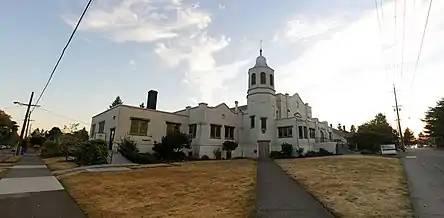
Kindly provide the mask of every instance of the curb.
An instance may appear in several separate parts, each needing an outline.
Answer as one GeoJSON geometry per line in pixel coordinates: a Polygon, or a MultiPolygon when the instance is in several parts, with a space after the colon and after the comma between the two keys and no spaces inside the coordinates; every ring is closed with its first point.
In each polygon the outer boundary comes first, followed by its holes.
{"type": "Polygon", "coordinates": [[[117,167],[124,167],[139,166],[139,164],[101,164],[103,165],[98,165],[86,166],[78,167],[69,169],[53,171],[52,174],[55,176],[62,175],[68,173],[84,170],[89,169],[96,168],[100,168],[117,167]]]}
{"type": "Polygon", "coordinates": [[[405,168],[404,165],[403,159],[405,159],[405,157],[399,157],[399,162],[401,166],[402,167],[404,180],[407,186],[407,193],[409,198],[409,202],[410,208],[412,212],[413,217],[418,218],[419,216],[416,210],[415,211],[415,206],[413,202],[413,198],[411,194],[411,188],[412,184],[408,178],[408,173],[405,168]]]}

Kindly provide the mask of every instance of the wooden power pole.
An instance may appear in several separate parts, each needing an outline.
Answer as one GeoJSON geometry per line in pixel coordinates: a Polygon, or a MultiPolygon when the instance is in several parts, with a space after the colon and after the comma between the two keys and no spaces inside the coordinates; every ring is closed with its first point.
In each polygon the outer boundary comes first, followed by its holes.
{"type": "Polygon", "coordinates": [[[399,131],[400,143],[402,147],[403,150],[405,148],[403,138],[401,124],[400,122],[399,111],[400,110],[398,105],[396,91],[395,85],[393,85],[393,89],[395,102],[395,109],[397,117],[397,123],[399,131]]]}
{"type": "Polygon", "coordinates": [[[25,132],[29,118],[30,108],[32,105],[32,101],[34,94],[34,92],[32,92],[30,97],[29,102],[27,105],[27,108],[24,120],[21,131],[20,136],[19,142],[16,148],[15,155],[20,155],[23,148],[23,141],[25,132]]]}

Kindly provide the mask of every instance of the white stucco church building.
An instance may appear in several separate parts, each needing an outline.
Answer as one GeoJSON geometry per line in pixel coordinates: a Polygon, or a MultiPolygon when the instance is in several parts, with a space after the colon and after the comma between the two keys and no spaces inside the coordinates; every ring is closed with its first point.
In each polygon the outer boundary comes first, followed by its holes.
{"type": "Polygon", "coordinates": [[[247,105],[240,106],[236,100],[235,106],[230,108],[224,103],[214,106],[209,106],[206,102],[194,107],[189,106],[182,110],[175,112],[156,111],[157,91],[150,90],[146,108],[126,105],[120,105],[105,111],[92,117],[91,138],[101,138],[107,140],[111,149],[116,147],[121,138],[128,136],[132,138],[137,142],[140,152],[152,152],[153,141],[158,141],[170,131],[179,131],[189,133],[192,137],[192,148],[186,154],[198,157],[205,155],[213,158],[215,149],[220,148],[224,141],[231,140],[238,142],[239,146],[233,153],[233,157],[238,156],[250,157],[267,156],[271,150],[281,150],[281,144],[285,142],[303,148],[305,152],[322,148],[336,153],[336,146],[331,125],[312,116],[312,109],[308,103],[304,103],[298,94],[290,95],[275,92],[274,71],[267,63],[260,49],[260,54],[257,58],[254,66],[248,70],[248,78],[247,105]]]}

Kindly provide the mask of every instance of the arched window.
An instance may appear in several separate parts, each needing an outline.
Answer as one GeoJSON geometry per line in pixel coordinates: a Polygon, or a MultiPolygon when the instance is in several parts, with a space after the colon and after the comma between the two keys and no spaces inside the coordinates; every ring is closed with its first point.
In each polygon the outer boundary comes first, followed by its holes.
{"type": "Polygon", "coordinates": [[[254,72],[251,76],[251,85],[255,85],[256,83],[256,75],[254,72]]]}
{"type": "Polygon", "coordinates": [[[273,86],[274,86],[274,79],[272,74],[270,74],[270,85],[273,86]]]}
{"type": "Polygon", "coordinates": [[[260,83],[262,84],[266,84],[266,74],[263,72],[261,72],[260,75],[260,83]]]}

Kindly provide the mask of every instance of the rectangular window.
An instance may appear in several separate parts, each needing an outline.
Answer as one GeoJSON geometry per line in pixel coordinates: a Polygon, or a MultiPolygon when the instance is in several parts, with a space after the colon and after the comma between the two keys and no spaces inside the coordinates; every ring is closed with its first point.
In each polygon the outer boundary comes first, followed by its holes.
{"type": "Polygon", "coordinates": [[[309,131],[309,135],[311,139],[314,139],[315,137],[315,129],[314,128],[310,128],[309,131]]]}
{"type": "Polygon", "coordinates": [[[235,127],[228,126],[224,126],[225,130],[225,139],[229,139],[234,140],[234,133],[235,127]]]}
{"type": "Polygon", "coordinates": [[[93,124],[91,127],[91,132],[90,133],[91,137],[94,137],[95,133],[96,124],[93,124]]]}
{"type": "Polygon", "coordinates": [[[166,132],[168,134],[174,132],[180,132],[181,123],[180,125],[180,123],[166,122],[167,127],[166,132]]]}
{"type": "Polygon", "coordinates": [[[250,128],[255,128],[255,116],[250,116],[250,128]]]}
{"type": "Polygon", "coordinates": [[[213,138],[220,139],[221,137],[221,125],[210,124],[210,137],[213,138]]]}
{"type": "Polygon", "coordinates": [[[303,127],[304,131],[304,139],[308,139],[308,134],[307,127],[305,126],[303,127]]]}
{"type": "Polygon", "coordinates": [[[129,134],[131,135],[138,136],[147,136],[148,134],[148,126],[149,120],[145,119],[137,118],[129,118],[131,119],[130,130],[129,134]]]}
{"type": "Polygon", "coordinates": [[[189,125],[189,134],[192,138],[196,138],[197,129],[197,125],[196,124],[193,124],[189,125]]]}
{"type": "Polygon", "coordinates": [[[99,126],[98,133],[104,133],[105,125],[105,121],[101,121],[100,123],[99,121],[99,126]]]}
{"type": "Polygon", "coordinates": [[[299,126],[298,129],[298,133],[299,139],[303,139],[303,126],[299,126]]]}
{"type": "Polygon", "coordinates": [[[289,126],[285,127],[278,127],[278,137],[281,138],[292,138],[292,128],[293,130],[292,126],[289,126]]]}
{"type": "Polygon", "coordinates": [[[267,119],[266,117],[261,117],[261,129],[262,129],[266,130],[267,128],[267,121],[266,123],[267,119]]]}

